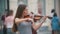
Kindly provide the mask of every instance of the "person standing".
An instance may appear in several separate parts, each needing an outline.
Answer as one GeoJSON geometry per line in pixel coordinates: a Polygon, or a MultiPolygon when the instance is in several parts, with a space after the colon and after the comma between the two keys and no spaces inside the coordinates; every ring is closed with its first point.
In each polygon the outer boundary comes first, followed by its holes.
{"type": "MultiPolygon", "coordinates": [[[[28,6],[24,5],[19,5],[17,9],[17,10],[14,21],[15,25],[18,25],[16,26],[15,27],[14,29],[18,29],[14,31],[16,32],[17,31],[21,32],[19,33],[22,34],[33,34],[32,31],[32,27],[35,31],[36,30],[40,27],[41,24],[35,25],[34,20],[31,18],[24,18],[24,15],[25,17],[28,13],[28,10],[25,8],[28,6]],[[17,28],[16,28],[16,27],[17,27],[17,28]]],[[[44,17],[44,21],[46,18],[47,17],[44,17]]]]}
{"type": "Polygon", "coordinates": [[[7,34],[6,24],[5,26],[4,22],[5,24],[5,19],[6,15],[3,15],[1,18],[1,19],[3,22],[3,34],[7,34]]]}
{"type": "Polygon", "coordinates": [[[13,22],[14,18],[13,14],[13,10],[10,10],[8,15],[5,19],[5,23],[4,23],[6,26],[7,30],[7,34],[15,34],[12,32],[13,22]]]}
{"type": "Polygon", "coordinates": [[[52,18],[52,24],[51,22],[52,29],[52,34],[58,34],[59,30],[59,18],[58,18],[56,13],[55,12],[52,18]]]}

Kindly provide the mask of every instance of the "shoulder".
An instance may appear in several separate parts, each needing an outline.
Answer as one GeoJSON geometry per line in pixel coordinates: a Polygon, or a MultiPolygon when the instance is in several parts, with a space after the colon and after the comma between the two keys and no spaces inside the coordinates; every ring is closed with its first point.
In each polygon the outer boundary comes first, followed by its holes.
{"type": "Polygon", "coordinates": [[[13,16],[9,16],[4,19],[6,20],[10,20],[15,18],[13,16]]]}

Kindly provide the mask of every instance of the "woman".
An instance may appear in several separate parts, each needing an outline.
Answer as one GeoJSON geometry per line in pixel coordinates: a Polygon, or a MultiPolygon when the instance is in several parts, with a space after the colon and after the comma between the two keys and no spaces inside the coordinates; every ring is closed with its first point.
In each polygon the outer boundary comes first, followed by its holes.
{"type": "MultiPolygon", "coordinates": [[[[26,9],[26,5],[19,5],[17,9],[16,16],[15,14],[14,24],[15,22],[17,26],[17,30],[21,33],[19,34],[32,34],[32,27],[35,31],[36,30],[40,27],[41,24],[35,25],[33,19],[29,18],[24,18],[24,15],[25,17],[28,13],[28,10],[26,9]]],[[[45,17],[44,16],[45,19],[44,20],[47,18],[45,17]]]]}
{"type": "Polygon", "coordinates": [[[3,34],[7,34],[6,24],[5,26],[4,22],[5,24],[5,19],[6,15],[3,15],[1,18],[1,19],[3,22],[3,34]]]}
{"type": "Polygon", "coordinates": [[[7,34],[13,34],[12,30],[13,24],[14,17],[13,14],[13,10],[10,10],[8,15],[5,19],[5,23],[4,23],[6,26],[7,30],[7,34]]]}
{"type": "Polygon", "coordinates": [[[59,34],[59,18],[58,18],[56,13],[54,13],[52,20],[51,27],[52,25],[52,34],[59,34]]]}

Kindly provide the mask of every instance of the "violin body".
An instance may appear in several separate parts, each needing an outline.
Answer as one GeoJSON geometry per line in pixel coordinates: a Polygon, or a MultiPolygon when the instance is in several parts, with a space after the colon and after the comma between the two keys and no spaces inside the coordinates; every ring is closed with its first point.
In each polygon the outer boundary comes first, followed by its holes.
{"type": "Polygon", "coordinates": [[[34,18],[34,22],[36,22],[36,21],[41,19],[42,17],[43,16],[35,15],[34,18]]]}
{"type": "Polygon", "coordinates": [[[25,18],[30,18],[30,15],[26,15],[26,16],[23,17],[25,18]]]}

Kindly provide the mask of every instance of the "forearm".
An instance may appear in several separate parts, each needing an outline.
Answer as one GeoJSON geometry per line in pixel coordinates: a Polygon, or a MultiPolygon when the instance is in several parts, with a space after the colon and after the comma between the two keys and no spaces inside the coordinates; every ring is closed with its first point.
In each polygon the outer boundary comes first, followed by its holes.
{"type": "Polygon", "coordinates": [[[44,19],[41,23],[39,23],[33,24],[33,28],[36,30],[41,27],[44,22],[45,22],[46,18],[45,16],[44,19]]]}
{"type": "Polygon", "coordinates": [[[34,30],[35,30],[39,29],[42,25],[44,23],[37,23],[39,24],[34,24],[33,26],[34,30]]]}
{"type": "Polygon", "coordinates": [[[27,20],[26,18],[21,18],[23,19],[15,19],[16,24],[17,23],[20,23],[27,20]]]}

